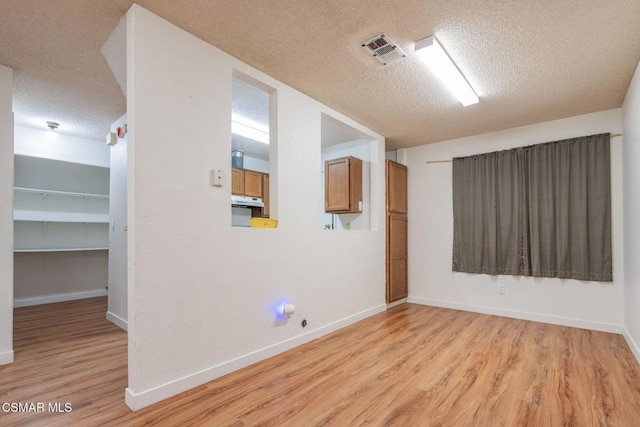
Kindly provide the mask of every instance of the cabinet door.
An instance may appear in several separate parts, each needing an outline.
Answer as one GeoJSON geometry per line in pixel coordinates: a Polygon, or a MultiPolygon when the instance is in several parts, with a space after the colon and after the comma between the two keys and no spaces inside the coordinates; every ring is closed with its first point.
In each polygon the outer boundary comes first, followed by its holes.
{"type": "Polygon", "coordinates": [[[252,216],[255,217],[269,218],[270,216],[269,204],[270,200],[269,195],[269,174],[262,174],[262,198],[264,205],[262,208],[256,207],[251,208],[252,212],[252,216]]]}
{"type": "Polygon", "coordinates": [[[403,214],[389,214],[387,217],[387,301],[392,302],[408,296],[408,262],[407,237],[408,225],[407,216],[403,214]]]}
{"type": "Polygon", "coordinates": [[[252,197],[258,197],[262,198],[263,194],[263,174],[255,171],[244,169],[244,195],[252,197]]]}
{"type": "Polygon", "coordinates": [[[232,168],[232,194],[239,195],[244,195],[244,170],[239,168],[232,168]]]}
{"type": "Polygon", "coordinates": [[[407,198],[407,167],[391,160],[386,160],[386,173],[387,177],[386,182],[386,192],[387,212],[400,213],[408,213],[407,198]]]}
{"type": "Polygon", "coordinates": [[[263,193],[263,197],[264,206],[262,209],[262,217],[270,218],[269,203],[270,203],[269,180],[269,174],[263,174],[262,179],[263,183],[263,187],[262,189],[263,193]]]}
{"type": "Polygon", "coordinates": [[[362,160],[350,156],[325,161],[325,212],[334,213],[356,213],[361,212],[360,203],[362,200],[362,160]]]}
{"type": "Polygon", "coordinates": [[[349,162],[348,158],[331,159],[325,162],[325,212],[336,212],[349,210],[349,162]]]}

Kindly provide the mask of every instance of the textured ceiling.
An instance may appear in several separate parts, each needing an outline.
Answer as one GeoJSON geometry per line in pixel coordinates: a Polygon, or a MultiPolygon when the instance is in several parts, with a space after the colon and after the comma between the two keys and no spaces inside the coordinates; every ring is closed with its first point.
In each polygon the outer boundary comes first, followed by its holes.
{"type": "Polygon", "coordinates": [[[126,100],[99,50],[129,7],[132,1],[111,0],[107,1],[55,0],[2,0],[0,18],[0,64],[14,68],[14,108],[16,123],[44,128],[46,119],[60,122],[59,132],[102,140],[109,131],[111,123],[126,111],[126,100]]]}
{"type": "MultiPolygon", "coordinates": [[[[389,148],[405,147],[613,108],[620,107],[634,71],[640,59],[640,0],[363,0],[326,0],[319,2],[292,0],[141,0],[137,3],[210,43],[386,136],[389,148]],[[411,53],[415,41],[434,33],[480,96],[480,103],[462,108],[411,53]],[[366,54],[360,43],[380,33],[385,33],[410,54],[406,59],[385,67],[366,54]]],[[[20,124],[53,119],[61,123],[61,132],[102,139],[112,121],[125,112],[125,99],[98,50],[132,2],[128,0],[3,0],[0,21],[0,63],[15,68],[15,117],[20,124]]]]}

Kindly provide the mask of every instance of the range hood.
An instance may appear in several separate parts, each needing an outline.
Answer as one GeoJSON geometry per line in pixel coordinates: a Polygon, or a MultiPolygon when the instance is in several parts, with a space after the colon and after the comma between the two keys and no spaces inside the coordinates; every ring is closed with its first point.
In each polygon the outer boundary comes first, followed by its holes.
{"type": "Polygon", "coordinates": [[[264,207],[264,203],[262,199],[258,197],[254,197],[238,195],[231,195],[231,202],[232,206],[241,207],[260,207],[260,208],[264,207]]]}

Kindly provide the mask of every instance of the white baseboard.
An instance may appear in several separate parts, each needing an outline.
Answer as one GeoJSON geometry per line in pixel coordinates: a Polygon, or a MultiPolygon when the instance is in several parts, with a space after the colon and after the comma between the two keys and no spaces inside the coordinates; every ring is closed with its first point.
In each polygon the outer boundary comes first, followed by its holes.
{"type": "Polygon", "coordinates": [[[640,362],[640,346],[634,341],[629,332],[625,327],[623,331],[623,335],[632,352],[636,358],[639,364],[640,362]]]}
{"type": "Polygon", "coordinates": [[[535,313],[504,309],[492,307],[466,304],[427,298],[409,297],[407,302],[424,305],[440,307],[499,316],[519,319],[551,324],[605,332],[622,334],[624,327],[620,325],[601,322],[595,322],[587,320],[535,313]]]}
{"type": "Polygon", "coordinates": [[[106,315],[106,319],[110,321],[118,326],[125,331],[128,331],[128,324],[127,320],[123,319],[123,318],[107,310],[106,315]]]}
{"type": "Polygon", "coordinates": [[[311,331],[267,347],[258,350],[164,384],[142,392],[136,392],[128,387],[125,392],[125,402],[134,411],[145,407],[235,371],[325,335],[368,317],[386,310],[386,305],[382,304],[360,312],[311,331]]]}
{"type": "Polygon", "coordinates": [[[53,303],[67,301],[90,298],[103,296],[107,295],[107,289],[101,289],[99,290],[85,291],[69,293],[22,298],[14,298],[14,308],[53,303]]]}
{"type": "Polygon", "coordinates": [[[11,351],[2,353],[0,353],[0,365],[10,364],[13,363],[14,359],[14,353],[12,349],[11,351]]]}
{"type": "Polygon", "coordinates": [[[386,308],[389,309],[396,306],[403,304],[407,302],[407,298],[403,298],[390,303],[388,303],[386,304],[386,308]]]}

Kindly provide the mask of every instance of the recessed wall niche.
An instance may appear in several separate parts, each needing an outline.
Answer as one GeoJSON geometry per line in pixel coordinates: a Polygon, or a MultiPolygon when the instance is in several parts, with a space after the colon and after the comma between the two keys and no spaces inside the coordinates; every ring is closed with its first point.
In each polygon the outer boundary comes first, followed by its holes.
{"type": "Polygon", "coordinates": [[[377,151],[374,147],[375,143],[374,139],[337,119],[321,113],[321,203],[322,209],[320,221],[320,228],[327,230],[372,230],[371,164],[377,161],[377,151]],[[336,196],[335,191],[343,193],[336,196]]]}
{"type": "Polygon", "coordinates": [[[276,228],[277,224],[276,183],[274,178],[276,145],[275,119],[276,91],[272,88],[245,74],[235,71],[232,80],[231,150],[230,159],[232,170],[232,189],[231,193],[232,227],[276,228]]]}

